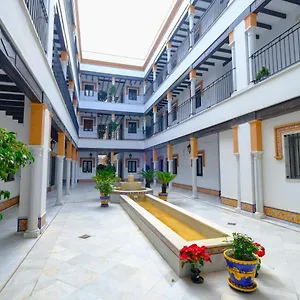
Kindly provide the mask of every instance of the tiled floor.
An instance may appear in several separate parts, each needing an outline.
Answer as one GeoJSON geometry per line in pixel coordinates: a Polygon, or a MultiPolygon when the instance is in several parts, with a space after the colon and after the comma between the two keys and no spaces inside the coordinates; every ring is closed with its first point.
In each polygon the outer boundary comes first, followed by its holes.
{"type": "MultiPolygon", "coordinates": [[[[189,192],[174,190],[170,195],[170,202],[198,214],[232,230],[247,233],[266,246],[267,253],[263,261],[263,267],[257,280],[259,288],[255,293],[247,295],[235,292],[228,287],[226,280],[227,276],[226,272],[205,274],[205,282],[201,285],[193,285],[189,279],[179,279],[119,205],[112,205],[108,208],[100,208],[98,194],[90,184],[77,186],[48,228],[29,253],[0,294],[0,300],[30,299],[53,300],[64,299],[68,300],[133,299],[150,299],[157,300],[164,299],[183,300],[203,299],[218,300],[259,299],[299,300],[300,290],[299,282],[300,276],[300,236],[299,232],[247,217],[206,203],[210,199],[214,203],[212,198],[201,195],[201,199],[193,200],[185,195],[189,192]],[[77,237],[88,233],[91,237],[85,240],[77,237]],[[236,226],[228,225],[227,222],[235,222],[236,226]]],[[[4,270],[0,264],[1,273],[4,270]]]]}

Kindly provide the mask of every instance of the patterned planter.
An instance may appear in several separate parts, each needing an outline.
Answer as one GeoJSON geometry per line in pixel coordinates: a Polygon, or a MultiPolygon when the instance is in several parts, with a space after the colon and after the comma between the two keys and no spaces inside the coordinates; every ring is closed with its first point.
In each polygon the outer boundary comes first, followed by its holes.
{"type": "Polygon", "coordinates": [[[164,193],[160,192],[159,194],[158,192],[158,197],[162,200],[167,201],[168,195],[168,193],[164,193]]]}
{"type": "Polygon", "coordinates": [[[110,195],[106,196],[105,197],[102,193],[100,196],[101,203],[101,207],[108,207],[109,205],[110,199],[110,195]]]}
{"type": "Polygon", "coordinates": [[[229,273],[229,276],[227,280],[230,286],[235,289],[244,292],[254,292],[257,288],[257,284],[254,280],[256,272],[258,262],[259,262],[258,258],[253,261],[242,261],[231,258],[228,254],[231,251],[228,249],[223,252],[227,265],[227,269],[229,273]]]}

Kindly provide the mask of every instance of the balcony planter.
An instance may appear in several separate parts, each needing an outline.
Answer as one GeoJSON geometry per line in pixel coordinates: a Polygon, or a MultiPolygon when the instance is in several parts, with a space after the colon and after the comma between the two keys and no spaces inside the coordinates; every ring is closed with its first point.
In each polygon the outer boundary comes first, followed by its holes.
{"type": "Polygon", "coordinates": [[[270,76],[270,72],[269,71],[266,67],[262,67],[262,68],[258,73],[256,76],[256,82],[260,82],[266,79],[270,76]]]}

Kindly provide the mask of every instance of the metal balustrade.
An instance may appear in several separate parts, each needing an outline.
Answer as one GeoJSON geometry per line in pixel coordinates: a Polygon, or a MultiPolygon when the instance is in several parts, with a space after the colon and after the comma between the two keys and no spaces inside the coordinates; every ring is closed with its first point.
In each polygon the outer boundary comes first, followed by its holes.
{"type": "MultiPolygon", "coordinates": [[[[179,105],[173,105],[172,110],[168,115],[168,126],[172,126],[178,124],[191,117],[231,97],[232,93],[234,92],[233,83],[233,75],[232,75],[234,68],[220,77],[203,89],[201,95],[197,95],[189,98],[179,105]],[[193,107],[194,110],[192,110],[192,103],[193,107]],[[198,103],[198,107],[196,106],[198,103]]],[[[159,122],[163,122],[163,118],[162,118],[150,127],[155,129],[147,132],[146,138],[150,137],[154,134],[163,131],[163,124],[159,124],[159,122]]]]}
{"type": "Polygon", "coordinates": [[[25,3],[32,20],[45,52],[47,52],[48,38],[48,15],[47,10],[44,3],[44,0],[24,0],[25,3]]]}
{"type": "Polygon", "coordinates": [[[197,43],[202,36],[208,31],[215,21],[221,14],[225,9],[227,6],[229,2],[229,0],[214,0],[210,5],[203,14],[197,23],[196,23],[191,32],[194,36],[194,43],[197,43]]]}
{"type": "Polygon", "coordinates": [[[63,71],[60,58],[59,53],[56,47],[54,45],[53,53],[53,57],[52,66],[53,72],[60,90],[67,108],[77,132],[78,134],[79,128],[79,127],[76,115],[74,109],[73,105],[69,92],[66,80],[63,71]]]}
{"type": "Polygon", "coordinates": [[[250,56],[250,63],[252,63],[252,77],[254,82],[256,83],[260,81],[266,77],[271,76],[300,61],[300,22],[299,22],[277,37],[250,56]],[[260,76],[259,73],[265,67],[264,77],[262,73],[260,76]]]}
{"type": "MultiPolygon", "coordinates": [[[[199,20],[194,26],[187,37],[185,38],[172,56],[169,63],[170,65],[169,69],[171,74],[173,71],[181,62],[189,52],[189,49],[193,47],[199,40],[210,28],[225,9],[227,6],[230,0],[214,0],[206,10],[199,20]],[[190,35],[194,35],[194,44],[190,46],[190,35]]],[[[166,78],[168,74],[168,62],[160,73],[155,82],[156,89],[161,85],[166,78]]],[[[153,93],[153,88],[150,94],[144,95],[144,103],[148,101],[153,93]]]]}
{"type": "Polygon", "coordinates": [[[147,90],[144,96],[144,103],[145,103],[149,100],[153,93],[153,84],[151,84],[147,90]]]}

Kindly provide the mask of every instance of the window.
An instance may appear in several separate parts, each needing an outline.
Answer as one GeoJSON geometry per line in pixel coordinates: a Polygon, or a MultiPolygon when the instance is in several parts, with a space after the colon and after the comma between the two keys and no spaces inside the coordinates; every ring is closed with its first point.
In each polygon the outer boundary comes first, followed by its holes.
{"type": "Polygon", "coordinates": [[[93,97],[94,95],[94,85],[90,84],[85,84],[84,87],[84,95],[89,97],[93,97]]]}
{"type": "Polygon", "coordinates": [[[203,156],[201,155],[199,155],[196,162],[197,164],[197,176],[203,176],[203,156]]]}
{"type": "Polygon", "coordinates": [[[137,89],[133,89],[129,88],[128,93],[128,99],[131,100],[137,100],[137,93],[138,95],[137,91],[138,93],[137,89]]]}
{"type": "Polygon", "coordinates": [[[286,178],[291,179],[300,179],[300,133],[295,133],[297,134],[292,134],[284,136],[285,148],[286,172],[286,178]]]}
{"type": "Polygon", "coordinates": [[[172,108],[172,121],[178,120],[177,119],[177,105],[173,105],[172,108]]]}
{"type": "Polygon", "coordinates": [[[173,174],[177,174],[177,170],[178,158],[176,157],[177,158],[173,158],[173,174]]]}
{"type": "Polygon", "coordinates": [[[137,122],[132,122],[132,121],[130,122],[129,120],[128,125],[128,133],[132,133],[136,134],[137,132],[137,122]]]}
{"type": "Polygon", "coordinates": [[[195,96],[196,104],[196,108],[202,107],[201,106],[201,88],[197,90],[195,96]]]}
{"type": "Polygon", "coordinates": [[[85,173],[92,173],[92,160],[83,160],[82,165],[82,172],[85,173]]]}
{"type": "Polygon", "coordinates": [[[137,171],[137,162],[134,160],[129,160],[128,163],[128,173],[136,173],[137,171]]]}
{"type": "Polygon", "coordinates": [[[93,131],[93,120],[91,119],[84,119],[83,122],[83,127],[84,131],[93,131]]]}

